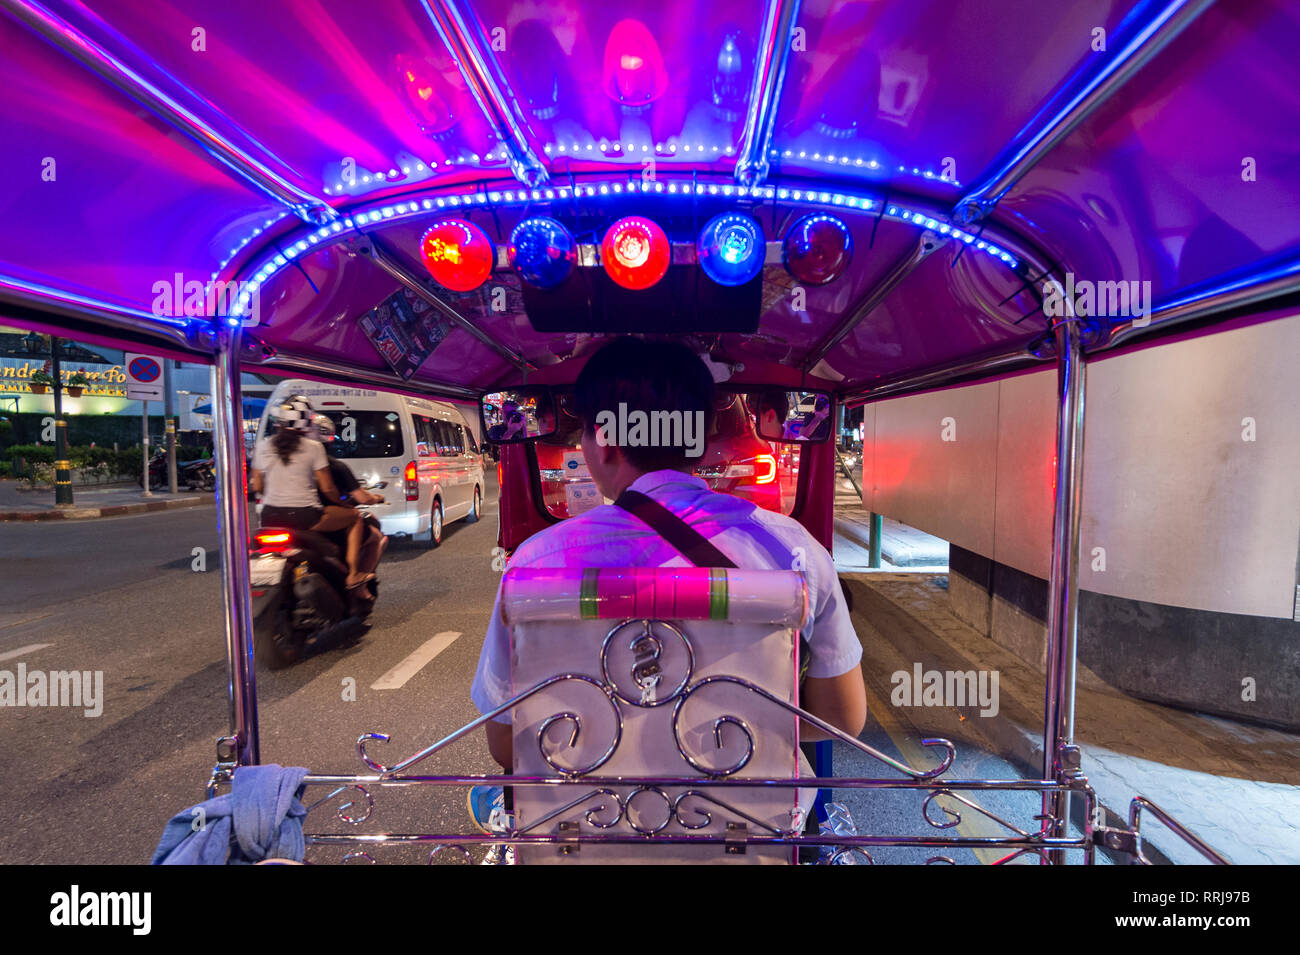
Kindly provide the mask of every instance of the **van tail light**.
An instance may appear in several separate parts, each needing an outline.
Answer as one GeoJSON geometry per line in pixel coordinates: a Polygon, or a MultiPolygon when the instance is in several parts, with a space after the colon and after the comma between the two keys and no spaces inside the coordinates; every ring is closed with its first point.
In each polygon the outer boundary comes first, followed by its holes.
{"type": "Polygon", "coordinates": [[[504,471],[502,462],[498,460],[496,469],[498,489],[500,489],[503,485],[503,479],[504,471]]]}
{"type": "Polygon", "coordinates": [[[408,501],[416,501],[419,497],[419,489],[417,465],[415,461],[407,462],[404,472],[405,498],[408,501]]]}
{"type": "Polygon", "coordinates": [[[760,454],[752,458],[729,464],[721,476],[725,479],[738,480],[745,484],[763,485],[773,483],[777,476],[777,463],[774,455],[768,454],[760,454]]]}

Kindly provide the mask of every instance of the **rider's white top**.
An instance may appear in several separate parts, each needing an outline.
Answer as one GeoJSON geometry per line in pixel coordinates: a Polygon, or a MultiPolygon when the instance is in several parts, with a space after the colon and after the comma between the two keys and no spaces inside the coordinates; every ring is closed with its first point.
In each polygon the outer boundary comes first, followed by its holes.
{"type": "Polygon", "coordinates": [[[314,472],[329,467],[324,446],[318,441],[303,437],[290,457],[289,463],[285,464],[274,449],[270,437],[257,441],[252,467],[264,473],[262,503],[267,506],[294,508],[320,507],[316,486],[314,472]]]}
{"type": "MultiPolygon", "coordinates": [[[[809,585],[812,618],[802,632],[810,647],[809,677],[829,679],[858,667],[862,653],[829,553],[795,519],[757,507],[734,496],[711,490],[702,479],[672,469],[645,473],[629,487],[650,497],[682,518],[743,569],[802,569],[809,585]]],[[[531,537],[520,546],[511,559],[511,567],[651,567],[692,565],[684,556],[638,518],[615,505],[605,505],[566,520],[531,537]]],[[[479,712],[487,712],[510,699],[510,635],[501,615],[499,590],[470,695],[479,712]]]]}

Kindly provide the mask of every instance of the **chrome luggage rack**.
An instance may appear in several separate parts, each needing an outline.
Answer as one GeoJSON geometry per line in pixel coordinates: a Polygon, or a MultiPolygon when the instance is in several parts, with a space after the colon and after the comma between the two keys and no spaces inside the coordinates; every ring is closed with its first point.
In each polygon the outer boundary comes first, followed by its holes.
{"type": "MultiPolygon", "coordinates": [[[[995,865],[1035,855],[1040,863],[1064,863],[1067,851],[1081,852],[1083,864],[1094,864],[1098,846],[1137,864],[1152,864],[1143,851],[1139,814],[1145,808],[1212,863],[1229,862],[1151,802],[1139,796],[1132,801],[1127,828],[1102,826],[1097,795],[1077,767],[1060,779],[943,779],[957,753],[947,739],[926,738],[921,745],[940,751],[939,765],[922,770],[894,759],[741,677],[716,675],[681,684],[655,705],[673,702],[672,725],[677,748],[693,775],[663,776],[608,776],[597,773],[620,746],[624,722],[619,700],[637,705],[619,692],[602,669],[602,678],[570,671],[544,680],[429,746],[392,765],[383,765],[368,752],[369,744],[391,740],[386,734],[365,733],[356,741],[356,752],[371,774],[308,774],[304,787],[331,787],[331,791],[307,805],[309,815],[346,795],[351,798],[334,808],[337,819],[358,828],[374,814],[374,789],[492,785],[519,787],[568,787],[576,791],[573,800],[518,829],[508,818],[492,834],[445,832],[307,832],[306,845],[346,847],[342,862],[376,863],[375,850],[394,847],[427,847],[428,864],[450,859],[474,863],[470,847],[496,848],[494,858],[504,859],[507,846],[552,845],[564,856],[580,851],[583,845],[718,845],[720,854],[743,854],[750,846],[813,847],[823,864],[875,864],[869,850],[878,847],[910,847],[937,850],[1007,850],[995,865]],[[747,754],[730,766],[712,769],[685,747],[677,724],[687,699],[714,682],[738,685],[901,774],[900,778],[732,778],[752,757],[754,737],[742,718],[724,714],[713,720],[714,741],[721,749],[723,732],[739,731],[747,741],[747,754]],[[564,681],[583,681],[599,689],[616,717],[614,738],[605,753],[585,767],[564,768],[546,748],[545,730],[562,720],[572,724],[568,745],[573,746],[582,730],[582,716],[570,711],[556,713],[542,723],[535,737],[542,757],[557,773],[547,776],[486,774],[416,775],[407,771],[530,697],[564,681]],[[935,833],[879,835],[858,834],[851,823],[808,834],[797,810],[786,829],[762,821],[727,803],[727,790],[760,788],[876,790],[914,790],[927,793],[921,805],[922,818],[935,833]],[[985,809],[967,794],[983,791],[1023,791],[1082,800],[1083,831],[1075,838],[1064,837],[1068,820],[1039,812],[1022,828],[985,809]],[[947,833],[962,823],[962,807],[998,824],[1006,833],[998,836],[955,836],[947,833]],[[646,793],[663,800],[664,821],[655,827],[636,823],[629,810],[646,793]],[[585,823],[561,822],[556,833],[537,833],[542,826],[569,812],[581,812],[585,823]],[[693,832],[712,823],[711,811],[725,813],[726,832],[709,834],[693,832]],[[623,819],[633,832],[608,833],[623,819]],[[664,832],[674,820],[684,832],[664,832]],[[632,791],[620,796],[615,787],[632,791]]],[[[228,759],[218,762],[208,786],[208,798],[233,778],[232,741],[223,737],[217,750],[228,759]]],[[[950,854],[927,856],[925,864],[956,864],[950,854]]],[[[834,812],[844,823],[845,810],[835,805],[834,812]]]]}

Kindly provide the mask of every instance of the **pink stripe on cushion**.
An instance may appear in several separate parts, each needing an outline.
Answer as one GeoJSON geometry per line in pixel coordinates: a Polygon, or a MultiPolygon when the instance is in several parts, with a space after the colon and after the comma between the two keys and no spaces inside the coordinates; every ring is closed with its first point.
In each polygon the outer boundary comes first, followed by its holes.
{"type": "Polygon", "coordinates": [[[639,568],[632,571],[602,569],[597,584],[599,617],[606,618],[708,619],[710,607],[710,580],[708,568],[679,568],[669,569],[639,568]]]}

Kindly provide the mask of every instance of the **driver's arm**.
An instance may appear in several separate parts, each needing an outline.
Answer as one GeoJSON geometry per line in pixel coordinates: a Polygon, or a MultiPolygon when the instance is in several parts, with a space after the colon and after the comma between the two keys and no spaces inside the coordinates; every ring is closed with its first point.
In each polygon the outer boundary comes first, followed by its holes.
{"type": "MultiPolygon", "coordinates": [[[[855,667],[850,671],[835,677],[823,678],[807,677],[801,689],[801,700],[802,708],[851,736],[856,737],[864,729],[867,713],[865,687],[860,667],[855,667]]],[[[811,741],[831,739],[830,735],[804,721],[800,730],[800,740],[811,741]]]]}
{"type": "Polygon", "coordinates": [[[327,500],[342,506],[336,486],[331,475],[328,467],[318,469],[314,472],[317,484],[321,492],[327,500]]]}
{"type": "Polygon", "coordinates": [[[493,758],[506,772],[510,772],[513,765],[513,744],[512,740],[513,732],[512,724],[493,721],[488,721],[485,726],[489,751],[493,758]]]}
{"type": "MultiPolygon", "coordinates": [[[[803,682],[800,694],[801,707],[842,732],[855,737],[863,730],[867,714],[866,691],[861,667],[862,645],[854,629],[846,598],[829,554],[819,543],[809,540],[807,554],[807,571],[814,593],[813,619],[805,625],[804,633],[810,654],[808,674],[803,682]]],[[[801,723],[801,738],[808,740],[823,740],[833,737],[805,722],[801,723]]]]}
{"type": "Polygon", "coordinates": [[[264,475],[262,471],[254,468],[251,472],[251,483],[254,493],[259,495],[263,493],[264,487],[264,475]]]}

